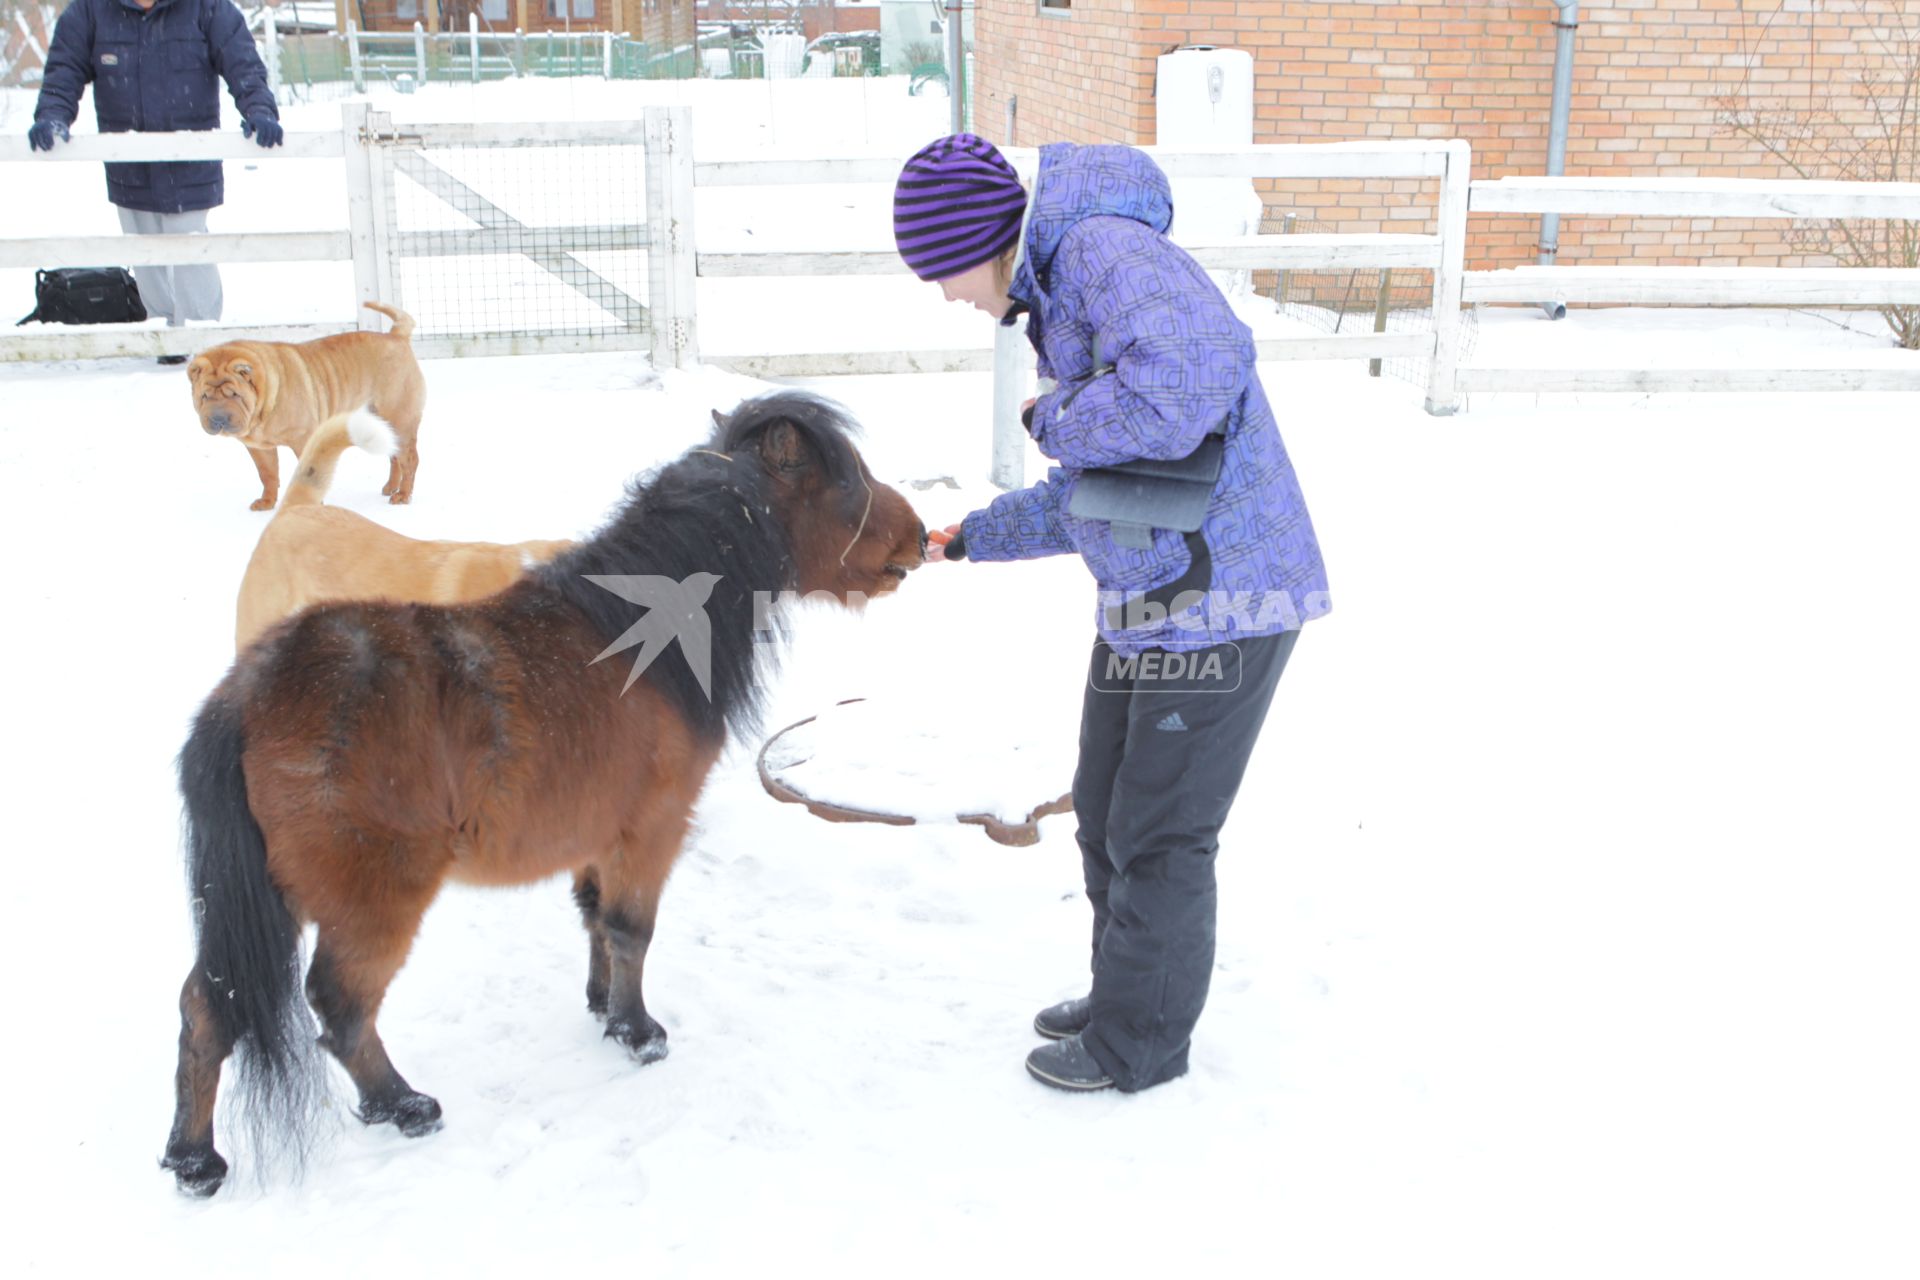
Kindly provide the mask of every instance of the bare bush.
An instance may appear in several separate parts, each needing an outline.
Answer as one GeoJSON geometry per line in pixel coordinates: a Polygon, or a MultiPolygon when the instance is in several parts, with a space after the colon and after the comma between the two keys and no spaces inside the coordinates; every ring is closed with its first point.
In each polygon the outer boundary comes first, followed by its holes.
{"type": "MultiPolygon", "coordinates": [[[[1720,123],[1736,135],[1748,139],[1798,177],[1806,179],[1890,182],[1920,181],[1920,20],[1901,7],[1876,14],[1876,26],[1859,28],[1863,70],[1838,77],[1823,101],[1797,103],[1764,97],[1750,84],[1717,102],[1720,123]]],[[[1797,224],[1787,238],[1796,251],[1853,267],[1920,267],[1920,222],[1900,220],[1823,220],[1797,224]]],[[[1878,308],[1901,348],[1920,349],[1920,305],[1886,305],[1878,308]]]]}

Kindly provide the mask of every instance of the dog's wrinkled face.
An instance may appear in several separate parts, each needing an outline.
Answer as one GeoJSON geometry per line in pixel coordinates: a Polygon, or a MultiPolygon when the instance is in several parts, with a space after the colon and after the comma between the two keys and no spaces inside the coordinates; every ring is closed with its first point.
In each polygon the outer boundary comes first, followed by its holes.
{"type": "Polygon", "coordinates": [[[254,424],[260,398],[256,372],[250,354],[216,347],[195,357],[187,370],[194,397],[195,407],[204,430],[211,435],[246,436],[254,424]]]}

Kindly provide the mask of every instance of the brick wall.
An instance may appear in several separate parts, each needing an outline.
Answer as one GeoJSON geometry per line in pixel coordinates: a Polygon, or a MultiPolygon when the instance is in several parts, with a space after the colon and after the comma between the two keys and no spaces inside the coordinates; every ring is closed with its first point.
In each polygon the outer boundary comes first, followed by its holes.
{"type": "MultiPolygon", "coordinates": [[[[1038,12],[1036,0],[979,0],[975,122],[990,138],[1003,136],[1006,99],[1018,95],[1017,141],[1153,141],[1153,59],[1174,45],[1208,43],[1248,50],[1255,58],[1256,141],[1299,142],[1351,138],[1464,137],[1474,146],[1476,177],[1545,171],[1556,6],[1546,3],[1411,4],[1377,0],[1298,4],[1287,0],[1075,0],[1068,17],[1038,12]]],[[[1898,27],[1920,28],[1920,0],[1604,0],[1581,8],[1566,170],[1570,175],[1779,177],[1787,168],[1723,123],[1729,97],[1766,109],[1833,111],[1858,121],[1857,79],[1889,64],[1887,41],[1898,27]]],[[[1778,222],[1564,218],[1561,262],[1792,265],[1804,262],[1778,222]]],[[[1272,184],[1268,205],[1355,231],[1422,230],[1431,193],[1401,183],[1272,184]]],[[[1474,216],[1469,259],[1477,268],[1531,262],[1537,249],[1537,217],[1474,216]]]]}
{"type": "MultiPolygon", "coordinates": [[[[1017,144],[1031,145],[1041,141],[1140,142],[1153,137],[1152,59],[1145,51],[1141,11],[1168,4],[1168,0],[1074,0],[1071,11],[1042,11],[1037,0],[981,0],[975,19],[974,42],[976,77],[974,120],[977,131],[996,140],[1005,136],[1005,107],[1010,95],[1018,96],[1017,144]]],[[[1183,8],[1188,0],[1173,0],[1183,8]]]]}

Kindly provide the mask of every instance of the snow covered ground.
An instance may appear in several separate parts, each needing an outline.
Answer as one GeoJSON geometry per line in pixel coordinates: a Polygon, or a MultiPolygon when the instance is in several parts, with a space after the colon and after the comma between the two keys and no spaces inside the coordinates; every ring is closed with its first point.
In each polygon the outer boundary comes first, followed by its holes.
{"type": "MultiPolygon", "coordinates": [[[[242,451],[197,430],[180,370],[113,362],[0,369],[0,538],[8,553],[5,949],[16,1154],[0,1257],[31,1273],[512,1274],[591,1261],[651,1275],[978,1275],[981,1271],[1339,1277],[1912,1276],[1919,1267],[1915,1004],[1920,682],[1913,659],[1920,444],[1913,396],[1482,397],[1464,417],[1429,419],[1414,388],[1343,364],[1263,368],[1328,557],[1336,607],[1302,638],[1223,844],[1219,965],[1188,1078],[1141,1096],[1060,1097],[1020,1070],[1036,1008],[1084,989],[1086,920],[1070,815],[1043,820],[1040,845],[1008,850],[971,828],[830,826],[764,795],[742,748],[713,774],[648,963],[649,1005],[674,1037],[667,1061],[636,1069],[583,1008],[584,944],[563,884],[446,894],[432,911],[381,1020],[395,1062],[447,1108],[446,1130],[416,1143],[345,1120],[298,1187],[234,1181],[211,1203],[186,1203],[155,1164],[170,1116],[176,993],[190,954],[171,765],[190,714],[230,660],[233,589],[262,522],[242,451]]],[[[590,530],[633,472],[683,449],[754,383],[710,369],[657,376],[636,356],[433,362],[416,505],[386,508],[371,459],[345,460],[334,499],[416,536],[516,539],[590,530]]],[[[930,566],[862,618],[809,614],[775,688],[769,729],[854,695],[934,708],[958,745],[1009,733],[1069,735],[1093,609],[1085,571],[1061,559],[1024,565],[930,566]]],[[[960,486],[905,490],[931,526],[986,502],[987,379],[958,375],[816,383],[859,413],[876,474],[898,484],[950,475],[960,486]]],[[[1785,361],[1817,343],[1872,344],[1818,319],[1579,311],[1557,326],[1517,311],[1482,317],[1477,361],[1577,363],[1695,343],[1726,358],[1785,361]]],[[[6,234],[38,213],[6,201],[6,234]]]]}

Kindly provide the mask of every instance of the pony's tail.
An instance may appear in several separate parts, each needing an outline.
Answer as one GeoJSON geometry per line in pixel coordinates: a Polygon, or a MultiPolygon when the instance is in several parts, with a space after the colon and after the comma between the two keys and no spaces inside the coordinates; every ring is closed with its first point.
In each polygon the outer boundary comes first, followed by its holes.
{"type": "Polygon", "coordinates": [[[205,1003],[222,1042],[234,1046],[233,1082],[239,1091],[238,1105],[259,1169],[281,1158],[301,1164],[311,1144],[315,1118],[325,1095],[325,1074],[301,985],[303,966],[301,929],[269,873],[264,835],[249,806],[243,769],[244,738],[239,707],[215,694],[201,709],[178,760],[184,802],[189,889],[195,918],[196,974],[204,985],[205,1003]]]}
{"type": "Polygon", "coordinates": [[[322,504],[331,486],[339,458],[350,447],[356,446],[377,456],[390,458],[398,452],[398,439],[392,427],[369,408],[363,408],[329,418],[313,431],[301,453],[294,476],[280,502],[281,508],[322,504]]]}

